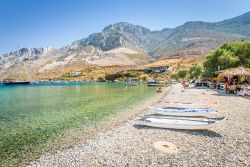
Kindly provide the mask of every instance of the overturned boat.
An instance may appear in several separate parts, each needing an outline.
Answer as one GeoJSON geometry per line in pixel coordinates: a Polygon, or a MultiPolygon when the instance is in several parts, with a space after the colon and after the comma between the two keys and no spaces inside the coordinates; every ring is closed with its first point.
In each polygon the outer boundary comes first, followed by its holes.
{"type": "Polygon", "coordinates": [[[136,120],[134,124],[137,125],[142,126],[146,126],[160,128],[178,129],[197,130],[202,129],[206,129],[214,127],[223,122],[224,119],[225,121],[225,117],[213,118],[197,118],[183,117],[165,116],[147,116],[137,120],[136,120]]]}
{"type": "Polygon", "coordinates": [[[11,81],[7,80],[9,81],[2,81],[1,84],[6,85],[28,85],[32,83],[29,81],[11,81]]]}
{"type": "Polygon", "coordinates": [[[207,108],[190,108],[174,107],[157,107],[159,108],[155,108],[154,111],[157,114],[163,115],[176,116],[205,116],[217,113],[217,111],[213,109],[207,108]]]}

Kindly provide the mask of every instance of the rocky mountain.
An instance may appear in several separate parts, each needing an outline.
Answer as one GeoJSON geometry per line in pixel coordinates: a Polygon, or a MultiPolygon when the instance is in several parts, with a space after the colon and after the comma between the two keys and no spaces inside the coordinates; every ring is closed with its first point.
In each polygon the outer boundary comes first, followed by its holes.
{"type": "Polygon", "coordinates": [[[60,67],[71,66],[76,63],[84,65],[89,64],[93,64],[101,66],[106,66],[121,65],[119,66],[136,65],[146,63],[151,59],[159,59],[171,57],[199,57],[203,56],[209,51],[226,41],[245,40],[250,40],[250,12],[231,19],[213,23],[198,21],[191,21],[179,26],[175,28],[167,28],[157,31],[152,31],[139,25],[135,25],[125,22],[118,23],[107,26],[101,32],[92,34],[86,38],[74,41],[73,43],[60,49],[50,48],[23,48],[14,52],[0,56],[0,66],[1,72],[9,68],[14,68],[20,63],[25,62],[29,65],[30,69],[39,73],[60,67]]]}
{"type": "Polygon", "coordinates": [[[230,33],[239,34],[245,36],[250,36],[250,11],[246,13],[237,17],[230,19],[215,23],[215,29],[221,31],[230,33]]]}
{"type": "Polygon", "coordinates": [[[91,67],[91,68],[113,66],[133,66],[145,64],[149,62],[148,55],[141,49],[127,46],[123,46],[108,50],[109,51],[104,51],[92,45],[80,46],[77,44],[73,44],[60,49],[50,48],[33,48],[29,49],[25,48],[19,50],[19,51],[9,53],[11,54],[6,54],[0,57],[0,80],[6,78],[12,79],[16,78],[27,79],[27,75],[26,70],[34,77],[31,77],[35,80],[54,78],[57,78],[71,71],[83,71],[91,67]],[[20,75],[21,70],[21,77],[16,75],[20,75]],[[25,64],[26,69],[24,67],[25,64]]]}
{"type": "Polygon", "coordinates": [[[39,59],[44,55],[53,51],[57,50],[58,49],[50,48],[23,48],[17,51],[10,52],[9,54],[5,54],[1,56],[0,57],[0,69],[4,69],[13,67],[21,63],[21,62],[28,61],[34,61],[39,59]]]}
{"type": "Polygon", "coordinates": [[[213,23],[204,22],[200,21],[191,21],[184,24],[175,28],[166,28],[160,31],[152,31],[144,27],[124,22],[119,23],[110,25],[104,28],[102,32],[98,33],[91,34],[88,38],[82,39],[79,45],[81,46],[92,45],[100,49],[105,51],[121,46],[130,46],[143,48],[147,52],[151,58],[159,58],[173,56],[186,56],[190,55],[195,56],[203,55],[210,50],[216,47],[220,44],[226,41],[245,40],[250,40],[250,12],[249,12],[237,17],[219,22],[213,23]]]}
{"type": "Polygon", "coordinates": [[[97,47],[104,51],[105,51],[121,46],[125,46],[129,45],[135,47],[140,47],[144,48],[150,41],[146,38],[146,34],[148,34],[152,32],[148,29],[141,26],[135,25],[129,23],[123,22],[115,24],[113,24],[108,26],[104,28],[102,32],[98,33],[91,34],[88,38],[79,40],[82,41],[79,45],[84,46],[88,45],[92,45],[97,47]]]}

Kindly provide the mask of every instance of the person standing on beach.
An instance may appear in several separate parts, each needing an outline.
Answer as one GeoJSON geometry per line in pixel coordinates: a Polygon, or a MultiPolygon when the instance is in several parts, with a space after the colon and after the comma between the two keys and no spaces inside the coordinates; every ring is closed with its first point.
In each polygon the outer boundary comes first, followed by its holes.
{"type": "Polygon", "coordinates": [[[182,85],[185,90],[185,80],[182,80],[182,85]]]}

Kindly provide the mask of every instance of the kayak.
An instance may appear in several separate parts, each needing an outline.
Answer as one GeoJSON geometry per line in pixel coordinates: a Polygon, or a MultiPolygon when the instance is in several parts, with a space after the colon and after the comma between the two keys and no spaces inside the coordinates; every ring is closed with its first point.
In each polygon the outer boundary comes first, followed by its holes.
{"type": "Polygon", "coordinates": [[[169,106],[173,106],[186,107],[186,106],[191,107],[196,107],[198,106],[203,107],[214,106],[218,104],[218,103],[217,101],[206,103],[199,103],[185,102],[173,101],[175,102],[169,101],[164,101],[161,103],[169,106]]]}
{"type": "Polygon", "coordinates": [[[156,114],[165,115],[182,116],[208,116],[206,115],[217,113],[217,111],[213,109],[207,108],[189,108],[173,107],[157,107],[159,108],[155,108],[154,111],[156,114]]]}
{"type": "Polygon", "coordinates": [[[166,117],[145,117],[135,121],[134,125],[145,126],[160,128],[179,129],[197,130],[200,129],[206,129],[214,127],[223,122],[224,119],[225,121],[225,117],[213,118],[193,118],[195,119],[184,117],[168,117],[164,116],[166,117]]]}

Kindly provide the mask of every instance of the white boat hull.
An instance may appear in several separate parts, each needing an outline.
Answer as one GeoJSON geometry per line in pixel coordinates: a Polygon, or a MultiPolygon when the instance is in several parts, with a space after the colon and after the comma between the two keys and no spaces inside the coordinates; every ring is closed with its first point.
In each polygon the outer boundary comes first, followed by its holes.
{"type": "Polygon", "coordinates": [[[191,117],[194,116],[192,117],[199,116],[204,116],[202,117],[217,113],[216,111],[209,112],[203,111],[198,111],[194,112],[190,111],[189,112],[185,111],[177,111],[169,109],[160,108],[156,108],[154,111],[154,113],[162,115],[175,116],[187,116],[191,117]]]}
{"type": "Polygon", "coordinates": [[[146,118],[139,120],[138,119],[135,123],[135,125],[154,127],[159,128],[179,129],[195,130],[204,129],[208,129],[214,127],[223,122],[224,118],[224,117],[218,120],[203,119],[199,120],[186,119],[184,118],[178,119],[178,117],[176,118],[157,118],[150,117],[152,118],[146,118]]]}

